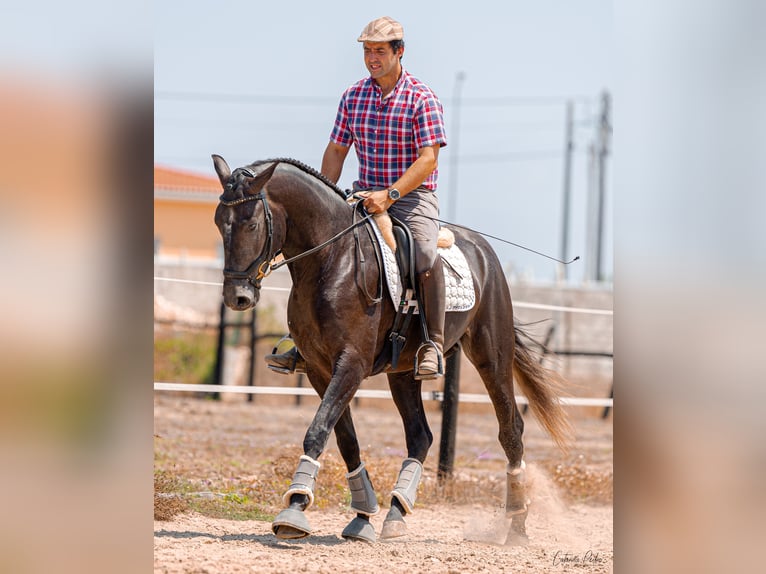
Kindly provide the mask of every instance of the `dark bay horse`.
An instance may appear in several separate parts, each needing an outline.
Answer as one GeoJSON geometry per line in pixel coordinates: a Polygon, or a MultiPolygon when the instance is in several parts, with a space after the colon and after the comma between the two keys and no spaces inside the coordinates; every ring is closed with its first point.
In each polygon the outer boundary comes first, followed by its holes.
{"type": "MultiPolygon", "coordinates": [[[[375,541],[376,535],[368,518],[379,510],[374,489],[362,462],[349,404],[365,378],[386,371],[392,396],[404,424],[408,457],[403,462],[380,537],[386,539],[406,534],[404,516],[412,511],[423,466],[433,439],[422,404],[421,383],[413,377],[414,357],[422,338],[418,323],[413,320],[396,369],[391,369],[389,334],[396,312],[390,298],[378,296],[383,282],[373,239],[359,222],[359,217],[341,190],[315,170],[292,159],[263,160],[232,172],[223,158],[213,154],[215,168],[224,190],[214,218],[223,240],[225,261],[223,293],[225,304],[235,310],[247,310],[258,303],[261,284],[278,252],[287,259],[293,285],[288,302],[288,328],[307,365],[307,376],[322,400],[303,442],[304,451],[284,500],[286,508],[273,521],[272,529],[278,538],[300,538],[312,532],[304,512],[314,501],[314,487],[320,465],[318,461],[333,429],[345,464],[352,497],[351,508],[358,514],[342,533],[345,538],[375,541]]],[[[512,520],[506,543],[524,543],[528,501],[525,484],[522,435],[524,424],[514,397],[514,379],[528,398],[530,407],[555,442],[564,448],[572,432],[555,392],[553,373],[541,367],[514,327],[510,291],[500,263],[490,245],[479,234],[460,228],[452,228],[457,243],[469,262],[476,292],[476,303],[470,311],[446,313],[444,350],[459,344],[478,371],[492,402],[499,425],[499,441],[508,459],[506,513],[512,520]]]]}

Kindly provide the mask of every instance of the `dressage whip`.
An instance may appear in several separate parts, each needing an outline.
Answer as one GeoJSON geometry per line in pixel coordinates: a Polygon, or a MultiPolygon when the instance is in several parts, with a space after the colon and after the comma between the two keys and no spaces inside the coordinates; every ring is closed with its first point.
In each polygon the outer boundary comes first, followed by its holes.
{"type": "Polygon", "coordinates": [[[431,220],[477,233],[483,236],[488,237],[519,248],[536,254],[565,265],[568,265],[580,259],[579,255],[568,261],[564,261],[555,257],[548,255],[527,247],[495,236],[490,234],[479,231],[466,226],[446,221],[438,218],[434,218],[420,213],[421,216],[431,220]]]}
{"type": "MultiPolygon", "coordinates": [[[[432,217],[422,214],[417,214],[420,216],[431,220],[437,222],[449,225],[477,233],[483,236],[491,238],[516,247],[536,254],[565,265],[568,265],[580,259],[579,255],[568,261],[564,261],[555,257],[543,253],[516,243],[465,226],[437,218],[432,217]]],[[[359,199],[365,199],[364,197],[359,195],[351,190],[347,190],[345,193],[349,196],[359,199]]]]}

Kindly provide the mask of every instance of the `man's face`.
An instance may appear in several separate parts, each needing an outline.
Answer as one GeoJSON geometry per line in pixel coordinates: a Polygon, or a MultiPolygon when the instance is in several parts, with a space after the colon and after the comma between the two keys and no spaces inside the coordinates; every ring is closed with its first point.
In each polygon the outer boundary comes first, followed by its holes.
{"type": "Polygon", "coordinates": [[[363,45],[365,66],[371,74],[372,78],[377,80],[391,75],[397,77],[399,73],[399,61],[400,53],[395,53],[388,42],[364,42],[363,45]]]}

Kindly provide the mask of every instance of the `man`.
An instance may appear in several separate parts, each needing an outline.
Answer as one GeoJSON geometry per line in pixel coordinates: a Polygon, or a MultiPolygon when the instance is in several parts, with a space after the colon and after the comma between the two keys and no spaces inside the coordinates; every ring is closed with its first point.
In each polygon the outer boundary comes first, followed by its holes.
{"type": "MultiPolygon", "coordinates": [[[[404,53],[403,29],[400,23],[387,16],[369,22],[357,40],[363,44],[364,62],[371,75],[351,86],[342,96],[329,142],[323,156],[321,172],[334,182],[339,180],[346,157],[353,143],[359,162],[359,179],[353,183],[357,195],[364,197],[364,207],[371,213],[388,212],[407,224],[415,241],[415,264],[421,301],[432,345],[427,346],[422,353],[415,376],[419,379],[432,379],[442,374],[443,332],[444,325],[443,270],[437,251],[438,223],[431,219],[438,217],[438,199],[436,194],[438,154],[441,147],[446,145],[442,105],[429,87],[410,75],[402,66],[401,60],[404,53]]],[[[294,349],[284,354],[267,356],[267,363],[290,370],[300,369],[300,355],[294,349]]]]}

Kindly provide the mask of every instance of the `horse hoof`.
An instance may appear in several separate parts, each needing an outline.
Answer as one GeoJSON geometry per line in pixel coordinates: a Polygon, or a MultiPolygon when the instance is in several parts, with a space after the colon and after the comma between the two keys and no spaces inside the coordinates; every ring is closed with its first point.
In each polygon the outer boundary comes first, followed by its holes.
{"type": "Polygon", "coordinates": [[[272,524],[272,530],[278,539],[299,539],[308,536],[311,532],[310,526],[305,516],[304,512],[294,509],[288,508],[279,513],[272,524]]]}
{"type": "Polygon", "coordinates": [[[407,524],[402,520],[385,520],[381,532],[381,539],[391,539],[401,537],[407,535],[407,524]]]}
{"type": "Polygon", "coordinates": [[[376,536],[374,528],[369,521],[358,517],[355,517],[345,528],[342,533],[343,538],[351,540],[357,540],[372,543],[376,543],[376,536]]]}
{"type": "Polygon", "coordinates": [[[507,536],[505,542],[505,546],[527,546],[529,542],[528,536],[524,533],[510,531],[507,536]]]}

